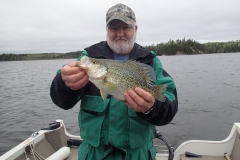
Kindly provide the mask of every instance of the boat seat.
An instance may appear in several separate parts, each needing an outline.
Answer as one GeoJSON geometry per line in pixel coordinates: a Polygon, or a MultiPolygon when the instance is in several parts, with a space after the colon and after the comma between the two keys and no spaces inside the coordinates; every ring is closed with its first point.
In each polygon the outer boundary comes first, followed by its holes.
{"type": "MultiPolygon", "coordinates": [[[[231,160],[239,160],[240,154],[240,136],[238,132],[237,132],[233,148],[232,152],[230,156],[231,160]]],[[[202,155],[204,156],[199,158],[194,157],[196,158],[192,157],[194,158],[187,157],[184,155],[180,155],[180,160],[226,160],[225,156],[224,158],[224,154],[223,152],[223,156],[210,156],[202,155]]]]}

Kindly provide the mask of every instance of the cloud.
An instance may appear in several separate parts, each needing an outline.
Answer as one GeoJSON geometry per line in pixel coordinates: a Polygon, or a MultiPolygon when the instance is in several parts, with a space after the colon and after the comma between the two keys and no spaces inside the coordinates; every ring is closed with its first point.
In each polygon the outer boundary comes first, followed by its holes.
{"type": "MultiPolygon", "coordinates": [[[[0,2],[0,53],[31,53],[54,52],[67,52],[81,50],[93,44],[106,39],[105,18],[106,13],[109,8],[119,2],[115,0],[109,1],[105,0],[101,1],[95,0],[86,1],[76,0],[70,0],[66,1],[62,0],[35,0],[37,1],[25,0],[18,1],[10,0],[0,2]]],[[[239,7],[240,1],[236,0],[223,1],[213,0],[196,0],[192,1],[184,0],[179,1],[167,0],[160,1],[156,0],[143,1],[125,0],[121,2],[131,7],[134,11],[137,18],[138,29],[137,42],[142,45],[150,45],[154,43],[166,42],[171,39],[191,38],[200,42],[221,41],[225,41],[238,40],[240,33],[240,20],[238,16],[240,13],[239,7]]]]}

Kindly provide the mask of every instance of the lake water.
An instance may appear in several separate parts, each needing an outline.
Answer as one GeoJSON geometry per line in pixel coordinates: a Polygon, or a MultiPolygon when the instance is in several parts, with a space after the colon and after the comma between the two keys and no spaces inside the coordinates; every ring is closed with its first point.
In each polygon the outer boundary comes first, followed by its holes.
{"type": "MultiPolygon", "coordinates": [[[[164,67],[176,82],[179,100],[179,110],[172,122],[166,126],[156,127],[161,132],[170,145],[176,148],[183,142],[187,140],[223,140],[228,136],[234,122],[240,122],[240,53],[230,53],[226,54],[191,55],[171,56],[161,56],[160,58],[164,67]]],[[[74,59],[67,59],[63,60],[20,61],[8,62],[0,62],[0,155],[1,155],[29,137],[32,133],[39,130],[44,127],[49,123],[57,119],[63,119],[67,127],[67,130],[72,134],[78,135],[79,133],[77,118],[79,109],[79,102],[73,109],[66,111],[59,108],[52,103],[49,94],[49,89],[53,78],[59,68],[64,64],[74,61],[74,59]]]]}

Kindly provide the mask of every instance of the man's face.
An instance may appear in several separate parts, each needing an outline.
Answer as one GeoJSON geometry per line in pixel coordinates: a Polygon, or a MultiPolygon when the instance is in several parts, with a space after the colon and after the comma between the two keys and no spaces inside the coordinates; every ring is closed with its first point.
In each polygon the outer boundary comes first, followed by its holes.
{"type": "Polygon", "coordinates": [[[137,27],[134,22],[130,25],[127,24],[122,21],[118,20],[113,20],[108,24],[107,29],[107,42],[109,46],[113,51],[114,52],[118,54],[129,54],[131,51],[134,45],[135,39],[136,39],[137,27]]]}

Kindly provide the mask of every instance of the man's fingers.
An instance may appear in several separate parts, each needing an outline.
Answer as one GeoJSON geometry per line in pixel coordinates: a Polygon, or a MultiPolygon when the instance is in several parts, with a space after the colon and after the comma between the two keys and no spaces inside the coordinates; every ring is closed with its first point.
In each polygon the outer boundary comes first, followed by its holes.
{"type": "Polygon", "coordinates": [[[141,88],[137,87],[136,87],[134,91],[143,99],[147,102],[151,102],[150,103],[155,101],[155,98],[148,92],[147,92],[141,88]]]}
{"type": "Polygon", "coordinates": [[[129,107],[133,109],[137,112],[145,112],[152,108],[153,104],[154,106],[155,99],[151,94],[144,90],[140,88],[136,88],[133,90],[129,90],[124,94],[124,98],[125,98],[127,102],[126,103],[129,107]]]}
{"type": "Polygon", "coordinates": [[[85,71],[81,70],[76,73],[68,75],[62,74],[62,77],[63,81],[70,83],[74,83],[78,81],[84,77],[87,76],[88,77],[85,71]]]}
{"type": "Polygon", "coordinates": [[[89,80],[88,76],[85,70],[77,66],[77,63],[79,62],[72,62],[62,67],[61,71],[61,75],[62,79],[68,87],[72,89],[72,90],[76,90],[81,88],[86,85],[89,80]]]}
{"type": "Polygon", "coordinates": [[[85,86],[88,82],[89,81],[88,76],[86,76],[84,77],[78,81],[74,83],[67,83],[66,85],[72,89],[73,90],[77,90],[85,86]]]}

